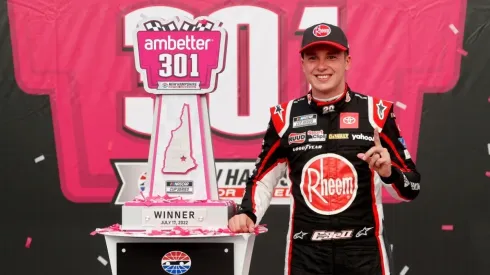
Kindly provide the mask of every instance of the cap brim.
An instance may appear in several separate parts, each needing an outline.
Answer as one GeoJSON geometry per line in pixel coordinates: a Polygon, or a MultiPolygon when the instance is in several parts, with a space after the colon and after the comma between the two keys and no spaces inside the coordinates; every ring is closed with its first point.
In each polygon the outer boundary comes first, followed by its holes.
{"type": "Polygon", "coordinates": [[[327,45],[332,46],[340,50],[345,51],[348,49],[344,46],[340,44],[334,42],[328,41],[317,41],[312,43],[311,43],[302,48],[299,52],[301,53],[307,49],[314,46],[321,45],[327,45]]]}

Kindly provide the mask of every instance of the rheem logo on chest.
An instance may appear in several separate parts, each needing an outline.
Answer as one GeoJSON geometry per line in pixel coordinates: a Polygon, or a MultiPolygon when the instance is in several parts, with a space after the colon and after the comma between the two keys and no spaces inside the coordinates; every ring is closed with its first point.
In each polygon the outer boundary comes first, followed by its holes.
{"type": "Polygon", "coordinates": [[[314,212],[324,215],[334,215],[342,212],[350,206],[356,197],[358,188],[358,176],[356,171],[352,164],[346,159],[340,155],[328,153],[316,156],[306,163],[303,169],[300,189],[306,203],[314,212]]]}

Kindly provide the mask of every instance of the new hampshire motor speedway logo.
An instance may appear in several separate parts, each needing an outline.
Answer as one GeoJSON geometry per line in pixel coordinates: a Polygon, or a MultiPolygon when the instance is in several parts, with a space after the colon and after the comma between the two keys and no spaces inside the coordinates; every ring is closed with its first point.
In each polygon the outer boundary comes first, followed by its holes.
{"type": "Polygon", "coordinates": [[[166,273],[174,275],[178,275],[183,274],[190,270],[191,266],[191,259],[189,255],[184,252],[180,251],[170,251],[163,256],[161,260],[161,265],[163,269],[166,273]]]}

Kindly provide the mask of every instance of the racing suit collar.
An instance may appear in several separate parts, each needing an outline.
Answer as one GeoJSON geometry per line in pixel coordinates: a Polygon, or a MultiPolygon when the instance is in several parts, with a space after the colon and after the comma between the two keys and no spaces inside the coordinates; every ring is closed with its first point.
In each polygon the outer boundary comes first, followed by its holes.
{"type": "Polygon", "coordinates": [[[335,112],[341,109],[346,103],[350,102],[351,98],[351,94],[350,96],[351,91],[347,83],[346,82],[344,92],[337,98],[335,100],[327,101],[323,101],[315,100],[312,95],[312,91],[310,90],[307,95],[307,99],[310,106],[313,109],[317,112],[321,114],[325,114],[335,112]]]}

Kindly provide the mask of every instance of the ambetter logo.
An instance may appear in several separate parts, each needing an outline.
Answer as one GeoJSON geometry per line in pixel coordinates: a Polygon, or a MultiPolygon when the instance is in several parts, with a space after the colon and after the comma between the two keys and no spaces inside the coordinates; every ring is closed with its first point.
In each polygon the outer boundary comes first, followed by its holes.
{"type": "Polygon", "coordinates": [[[314,211],[320,214],[327,215],[334,215],[342,212],[348,208],[352,203],[356,196],[358,188],[358,176],[356,171],[352,164],[346,159],[336,154],[329,153],[316,156],[306,163],[302,171],[301,191],[307,205],[314,211]]]}

